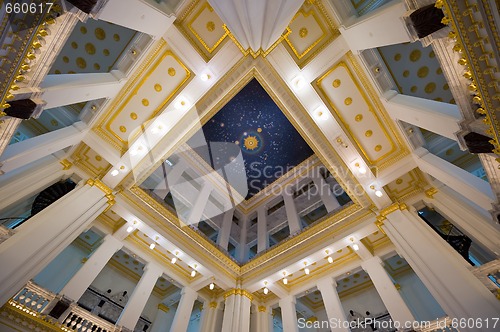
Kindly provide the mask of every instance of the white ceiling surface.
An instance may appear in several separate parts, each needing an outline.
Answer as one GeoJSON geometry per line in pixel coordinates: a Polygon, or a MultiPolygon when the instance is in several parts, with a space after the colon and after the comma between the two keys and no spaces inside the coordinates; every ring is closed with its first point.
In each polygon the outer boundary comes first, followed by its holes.
{"type": "Polygon", "coordinates": [[[241,0],[209,0],[210,4],[235,37],[245,50],[249,48],[256,52],[260,49],[264,51],[271,47],[278,38],[279,38],[303,3],[303,0],[255,0],[251,1],[241,0]]]}

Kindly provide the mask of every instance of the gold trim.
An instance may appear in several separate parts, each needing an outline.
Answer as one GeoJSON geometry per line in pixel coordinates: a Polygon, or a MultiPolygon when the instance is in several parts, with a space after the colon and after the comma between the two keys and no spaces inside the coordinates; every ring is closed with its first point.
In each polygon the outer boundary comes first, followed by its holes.
{"type": "Polygon", "coordinates": [[[168,313],[170,310],[170,308],[164,304],[163,303],[159,303],[157,307],[160,310],[166,313],[168,313]]]}
{"type": "MultiPolygon", "coordinates": [[[[299,54],[297,50],[288,37],[288,34],[285,38],[286,41],[289,46],[298,60],[302,59],[305,55],[319,43],[327,34],[323,26],[322,25],[315,16],[315,12],[312,9],[308,12],[306,12],[304,8],[301,8],[296,14],[292,20],[289,25],[291,25],[301,13],[303,17],[308,17],[312,15],[313,18],[316,22],[320,28],[322,32],[322,35],[316,40],[308,47],[307,47],[305,51],[300,54],[299,54]]],[[[307,36],[307,30],[306,28],[306,33],[303,38],[307,36]]],[[[298,33],[302,33],[302,30],[298,33]]]]}
{"type": "Polygon", "coordinates": [[[425,195],[429,198],[433,199],[435,194],[439,193],[437,192],[439,191],[435,188],[433,187],[425,191],[425,195]]]}
{"type": "Polygon", "coordinates": [[[201,36],[192,28],[192,25],[201,14],[206,7],[210,12],[214,12],[213,8],[212,8],[208,2],[204,3],[199,10],[194,16],[191,21],[187,25],[189,29],[203,46],[210,54],[221,44],[228,35],[228,31],[224,28],[225,32],[220,38],[212,47],[208,46],[201,36]]]}
{"type": "Polygon", "coordinates": [[[60,164],[64,167],[61,169],[66,170],[70,169],[73,165],[68,159],[64,159],[60,161],[60,164]]]}
{"type": "Polygon", "coordinates": [[[234,288],[227,291],[223,294],[223,298],[226,300],[229,297],[233,295],[245,296],[246,297],[251,301],[253,301],[254,296],[246,290],[239,288],[234,288]]]}
{"type": "Polygon", "coordinates": [[[287,27],[281,36],[266,50],[265,51],[261,48],[260,48],[256,51],[250,48],[246,49],[246,51],[236,38],[231,32],[228,27],[224,24],[223,27],[227,34],[230,38],[240,50],[243,54],[245,56],[246,56],[250,54],[254,59],[261,55],[265,57],[278,45],[291,33],[291,30],[287,27]]]}
{"type": "Polygon", "coordinates": [[[115,204],[116,203],[115,198],[115,196],[110,188],[100,180],[98,179],[88,179],[86,183],[88,185],[92,187],[93,186],[97,187],[99,189],[103,192],[104,192],[105,196],[108,200],[108,204],[109,206],[108,208],[115,204]]]}
{"type": "Polygon", "coordinates": [[[214,301],[212,301],[209,303],[209,307],[213,309],[216,309],[218,305],[218,303],[214,301]]]}

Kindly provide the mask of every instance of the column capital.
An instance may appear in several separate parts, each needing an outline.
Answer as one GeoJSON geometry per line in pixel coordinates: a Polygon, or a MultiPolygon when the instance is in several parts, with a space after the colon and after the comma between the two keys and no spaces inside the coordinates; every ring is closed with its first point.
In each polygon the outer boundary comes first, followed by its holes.
{"type": "Polygon", "coordinates": [[[108,199],[108,203],[109,207],[110,207],[116,203],[115,199],[115,195],[113,193],[112,189],[111,189],[99,179],[87,179],[86,184],[90,186],[94,186],[104,192],[105,196],[108,199]]]}
{"type": "Polygon", "coordinates": [[[225,292],[223,296],[225,300],[226,299],[233,295],[245,296],[246,297],[251,301],[253,301],[253,296],[249,291],[239,288],[234,288],[225,292]]]}
{"type": "Polygon", "coordinates": [[[62,159],[59,163],[63,166],[62,169],[65,170],[69,170],[73,165],[74,164],[67,159],[62,159]]]}
{"type": "Polygon", "coordinates": [[[435,194],[439,193],[438,192],[438,189],[437,189],[433,187],[432,187],[429,189],[425,190],[425,195],[429,198],[433,199],[435,194]]]}
{"type": "Polygon", "coordinates": [[[209,301],[209,308],[216,309],[218,305],[219,304],[215,301],[211,301],[210,303],[209,301]]]}
{"type": "Polygon", "coordinates": [[[267,308],[268,308],[267,306],[259,305],[258,308],[258,312],[267,312],[267,308]]]}
{"type": "Polygon", "coordinates": [[[403,210],[408,209],[408,206],[404,203],[393,203],[393,204],[381,210],[380,211],[379,215],[377,218],[378,221],[379,217],[383,217],[385,219],[386,216],[398,210],[403,210]]]}

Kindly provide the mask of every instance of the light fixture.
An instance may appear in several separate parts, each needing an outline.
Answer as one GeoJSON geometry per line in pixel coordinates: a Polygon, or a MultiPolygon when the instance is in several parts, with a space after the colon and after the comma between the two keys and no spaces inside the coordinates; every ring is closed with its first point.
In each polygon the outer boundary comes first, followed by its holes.
{"type": "Polygon", "coordinates": [[[151,131],[153,134],[158,134],[162,133],[165,127],[164,124],[160,123],[159,123],[152,127],[151,131]]]}
{"type": "Polygon", "coordinates": [[[309,268],[305,268],[304,271],[307,276],[308,274],[309,276],[310,272],[309,268]]]}
{"type": "Polygon", "coordinates": [[[352,245],[352,248],[356,251],[360,250],[359,249],[359,245],[355,243],[352,245]]]}
{"type": "Polygon", "coordinates": [[[288,283],[288,279],[286,278],[287,274],[286,270],[285,272],[284,270],[283,273],[284,278],[282,279],[283,283],[283,284],[287,285],[288,283]]]}
{"type": "Polygon", "coordinates": [[[174,256],[171,260],[171,264],[175,264],[177,260],[177,257],[174,256]]]}
{"type": "Polygon", "coordinates": [[[375,194],[377,197],[382,197],[383,195],[382,191],[378,190],[377,191],[376,189],[375,194]]]}
{"type": "Polygon", "coordinates": [[[205,72],[206,73],[202,73],[200,77],[201,80],[204,81],[208,81],[211,77],[211,75],[209,73],[205,72]]]}
{"type": "Polygon", "coordinates": [[[150,244],[149,248],[152,250],[155,248],[156,244],[154,242],[150,244]]]}
{"type": "Polygon", "coordinates": [[[181,96],[180,96],[175,103],[174,106],[175,109],[180,110],[186,109],[189,107],[189,103],[187,99],[185,97],[181,96]]]}
{"type": "Polygon", "coordinates": [[[327,115],[327,113],[324,107],[321,106],[317,108],[313,113],[316,119],[321,120],[322,120],[326,119],[327,115]]]}
{"type": "Polygon", "coordinates": [[[215,286],[214,283],[210,283],[209,288],[211,290],[213,290],[215,286]]]}
{"type": "Polygon", "coordinates": [[[300,75],[298,75],[291,81],[292,85],[295,90],[300,90],[306,85],[306,81],[304,77],[300,75]]]}
{"type": "Polygon", "coordinates": [[[130,151],[130,155],[133,156],[137,155],[143,152],[144,150],[145,152],[145,148],[142,144],[138,144],[137,147],[131,149],[130,151]]]}
{"type": "Polygon", "coordinates": [[[134,227],[133,226],[129,226],[127,229],[127,233],[131,233],[133,231],[134,227]]]}
{"type": "Polygon", "coordinates": [[[355,165],[357,168],[359,173],[363,175],[366,174],[367,171],[365,167],[362,166],[358,163],[355,164],[355,165]]]}
{"type": "Polygon", "coordinates": [[[263,291],[265,295],[267,295],[269,291],[267,287],[264,287],[263,291]]]}
{"type": "Polygon", "coordinates": [[[116,176],[120,173],[119,172],[117,169],[115,169],[111,171],[111,176],[115,177],[116,176]]]}
{"type": "Polygon", "coordinates": [[[328,259],[328,263],[331,263],[329,264],[333,263],[334,260],[333,259],[331,256],[328,256],[327,261],[328,259]]]}
{"type": "Polygon", "coordinates": [[[196,275],[196,270],[192,270],[191,274],[192,275],[190,276],[194,278],[196,275]]]}

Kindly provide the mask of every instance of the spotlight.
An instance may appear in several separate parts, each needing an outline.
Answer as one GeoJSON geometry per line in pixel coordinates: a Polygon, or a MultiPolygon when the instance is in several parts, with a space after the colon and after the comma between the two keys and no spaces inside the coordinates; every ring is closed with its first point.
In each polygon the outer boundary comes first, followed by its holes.
{"type": "Polygon", "coordinates": [[[352,245],[352,248],[356,251],[360,250],[359,249],[359,245],[355,243],[355,244],[352,245]]]}
{"type": "Polygon", "coordinates": [[[171,264],[175,264],[177,260],[177,257],[173,257],[171,260],[171,264]]]}
{"type": "Polygon", "coordinates": [[[211,78],[210,74],[206,73],[202,73],[200,77],[202,81],[207,81],[211,78]]]}
{"type": "Polygon", "coordinates": [[[119,171],[115,169],[112,171],[111,170],[111,175],[114,177],[118,175],[119,173],[119,171]]]}
{"type": "Polygon", "coordinates": [[[375,194],[377,197],[382,197],[383,195],[382,191],[378,190],[377,191],[376,189],[375,194]]]}
{"type": "Polygon", "coordinates": [[[156,244],[154,242],[150,244],[149,248],[152,250],[155,248],[156,244]]]}
{"type": "Polygon", "coordinates": [[[283,278],[283,284],[287,285],[288,283],[288,282],[287,278],[283,278]]]}
{"type": "Polygon", "coordinates": [[[269,291],[267,287],[264,287],[263,291],[265,295],[267,295],[269,291]]]}
{"type": "Polygon", "coordinates": [[[330,255],[327,259],[329,261],[327,262],[331,264],[332,262],[333,264],[333,259],[330,255]]]}
{"type": "Polygon", "coordinates": [[[196,270],[192,270],[191,274],[192,275],[190,276],[194,278],[196,275],[196,270]]]}
{"type": "Polygon", "coordinates": [[[214,283],[210,283],[209,288],[211,290],[213,290],[215,286],[214,283]]]}
{"type": "Polygon", "coordinates": [[[309,268],[305,268],[304,271],[307,276],[308,274],[309,276],[310,272],[309,268]]]}
{"type": "Polygon", "coordinates": [[[292,86],[293,86],[295,90],[300,90],[306,85],[306,81],[304,77],[300,75],[296,77],[292,80],[292,86]]]}
{"type": "Polygon", "coordinates": [[[134,227],[133,226],[129,226],[127,229],[127,233],[131,233],[133,231],[134,227]]]}

